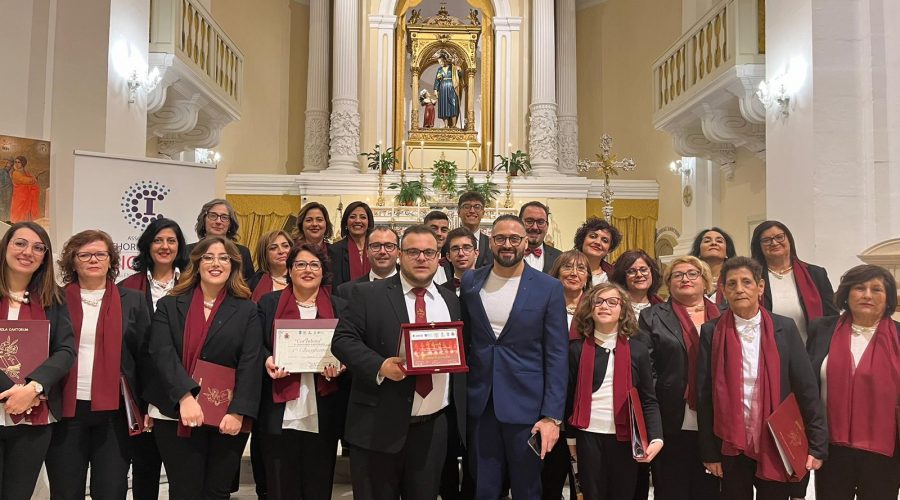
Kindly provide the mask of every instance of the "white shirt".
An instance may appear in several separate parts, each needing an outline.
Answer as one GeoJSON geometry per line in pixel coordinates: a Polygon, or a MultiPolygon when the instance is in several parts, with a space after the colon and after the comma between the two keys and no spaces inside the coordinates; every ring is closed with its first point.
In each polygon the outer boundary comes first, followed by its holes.
{"type": "Polygon", "coordinates": [[[735,315],[735,323],[736,329],[741,339],[742,355],[743,404],[745,422],[749,419],[753,393],[757,384],[760,349],[761,325],[761,314],[759,310],[753,318],[746,320],[735,315]]]}
{"type": "Polygon", "coordinates": [[[805,344],[807,340],[807,324],[794,278],[794,274],[790,272],[783,276],[768,271],[768,283],[772,294],[772,312],[793,319],[796,324],[802,340],[805,344]]]}
{"type": "MultiPolygon", "coordinates": [[[[854,324],[850,326],[852,330],[851,338],[850,349],[853,360],[853,366],[854,370],[859,363],[876,331],[878,327],[864,327],[854,324]]],[[[827,404],[827,369],[828,355],[823,361],[820,373],[820,387],[821,397],[823,404],[827,404]]]]}
{"type": "Polygon", "coordinates": [[[591,286],[596,286],[603,283],[607,283],[609,280],[607,273],[605,271],[598,274],[591,274],[591,286]]]}
{"type": "MultiPolygon", "coordinates": [[[[26,419],[22,419],[18,424],[14,423],[10,415],[6,412],[5,403],[0,403],[0,426],[29,425],[33,425],[26,419]]],[[[17,320],[20,311],[20,307],[9,307],[8,311],[7,320],[17,320]]],[[[49,422],[54,423],[57,421],[51,412],[49,415],[49,422]]],[[[14,302],[10,299],[10,306],[14,302]]],[[[47,391],[48,387],[43,390],[47,391]]]]}
{"type": "MultiPolygon", "coordinates": [[[[688,402],[686,400],[682,426],[681,430],[697,431],[698,429],[697,413],[696,410],[692,410],[689,406],[688,402]]],[[[698,332],[700,331],[701,324],[694,324],[698,332]]]]}
{"type": "Polygon", "coordinates": [[[96,307],[82,300],[83,317],[77,355],[77,375],[76,400],[91,400],[92,376],[96,345],[96,331],[100,310],[102,305],[101,301],[106,289],[94,290],[87,290],[81,289],[81,297],[97,303],[96,307]]]}
{"type": "Polygon", "coordinates": [[[444,267],[439,265],[437,269],[436,273],[433,278],[433,282],[437,285],[445,284],[448,280],[444,267]]]}
{"type": "Polygon", "coordinates": [[[613,410],[614,403],[613,396],[614,364],[617,333],[603,334],[595,332],[596,341],[601,342],[601,347],[609,352],[604,379],[597,391],[592,394],[590,420],[586,432],[605,434],[616,434],[613,410]]]}
{"type": "Polygon", "coordinates": [[[541,250],[542,253],[540,257],[535,256],[533,253],[529,254],[524,257],[525,262],[533,268],[539,271],[543,271],[544,261],[544,245],[543,243],[536,248],[541,250]]]}
{"type": "MultiPolygon", "coordinates": [[[[319,433],[319,426],[315,385],[315,373],[301,373],[299,398],[286,402],[282,425],[282,429],[288,429],[315,433],[319,433]]],[[[316,319],[317,307],[308,308],[303,307],[299,309],[301,319],[316,319]]]]}
{"type": "Polygon", "coordinates": [[[510,278],[504,278],[497,275],[492,270],[486,280],[482,289],[479,293],[485,310],[495,336],[499,337],[508,319],[516,297],[521,277],[517,276],[510,278]]]}
{"type": "Polygon", "coordinates": [[[633,311],[635,314],[636,318],[639,318],[642,311],[645,309],[649,308],[652,304],[649,302],[637,303],[639,302],[633,302],[631,303],[633,311]]]}
{"type": "Polygon", "coordinates": [[[167,295],[174,287],[180,276],[180,269],[175,266],[173,279],[163,285],[158,281],[153,279],[152,274],[152,270],[148,270],[147,273],[148,282],[150,286],[151,297],[153,309],[155,313],[157,303],[159,299],[167,295]]]}
{"type": "Polygon", "coordinates": [[[398,273],[395,266],[391,268],[391,271],[387,276],[383,277],[377,275],[374,271],[370,271],[369,276],[369,280],[370,282],[389,278],[393,276],[398,273]]]}

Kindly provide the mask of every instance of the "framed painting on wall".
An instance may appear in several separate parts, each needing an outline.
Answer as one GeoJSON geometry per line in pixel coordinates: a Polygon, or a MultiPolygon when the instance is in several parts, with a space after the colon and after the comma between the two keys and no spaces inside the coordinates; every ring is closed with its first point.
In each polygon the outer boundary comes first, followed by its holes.
{"type": "Polygon", "coordinates": [[[50,142],[43,140],[0,135],[0,221],[14,223],[22,221],[34,221],[49,230],[50,146],[50,142]]]}

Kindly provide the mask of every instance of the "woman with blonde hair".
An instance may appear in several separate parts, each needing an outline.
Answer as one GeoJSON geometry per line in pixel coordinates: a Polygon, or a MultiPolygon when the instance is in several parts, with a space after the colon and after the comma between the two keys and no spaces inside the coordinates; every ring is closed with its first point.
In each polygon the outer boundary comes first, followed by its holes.
{"type": "Polygon", "coordinates": [[[287,286],[288,272],[286,265],[287,258],[292,248],[292,240],[289,234],[283,230],[274,230],[261,235],[256,251],[257,271],[249,281],[248,286],[252,293],[251,299],[257,304],[261,298],[268,293],[281,290],[287,286]]]}

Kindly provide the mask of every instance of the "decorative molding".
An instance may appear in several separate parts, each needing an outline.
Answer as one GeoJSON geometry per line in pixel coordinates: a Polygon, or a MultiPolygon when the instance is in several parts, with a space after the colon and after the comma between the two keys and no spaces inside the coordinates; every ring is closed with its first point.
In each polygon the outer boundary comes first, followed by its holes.
{"type": "Polygon", "coordinates": [[[560,172],[569,175],[575,175],[577,172],[578,150],[578,125],[577,116],[558,116],[558,123],[559,133],[558,137],[559,157],[559,161],[558,168],[560,172]]]}
{"type": "Polygon", "coordinates": [[[557,168],[559,156],[558,133],[558,127],[555,103],[537,103],[530,106],[529,125],[529,153],[534,172],[538,176],[557,172],[557,168]]]}
{"type": "Polygon", "coordinates": [[[714,107],[709,104],[705,103],[700,105],[703,110],[701,118],[701,127],[705,136],[713,142],[730,143],[737,147],[744,147],[756,154],[765,151],[765,125],[750,123],[739,112],[723,107],[714,107]]]}
{"type": "Polygon", "coordinates": [[[353,105],[353,109],[336,110],[332,112],[329,126],[330,146],[329,152],[331,157],[330,168],[357,170],[358,166],[359,141],[360,115],[353,105]]]}
{"type": "Polygon", "coordinates": [[[372,29],[389,29],[393,30],[396,26],[398,17],[395,15],[375,14],[371,14],[368,16],[369,26],[372,29]]]}
{"type": "Polygon", "coordinates": [[[512,16],[508,17],[496,17],[492,18],[492,24],[493,22],[495,32],[501,31],[506,32],[517,32],[521,30],[523,20],[522,17],[512,16]]]}
{"type": "Polygon", "coordinates": [[[307,110],[306,113],[304,147],[304,171],[317,171],[324,170],[328,165],[329,136],[328,131],[330,130],[329,121],[329,115],[328,111],[318,110],[307,110]]]}

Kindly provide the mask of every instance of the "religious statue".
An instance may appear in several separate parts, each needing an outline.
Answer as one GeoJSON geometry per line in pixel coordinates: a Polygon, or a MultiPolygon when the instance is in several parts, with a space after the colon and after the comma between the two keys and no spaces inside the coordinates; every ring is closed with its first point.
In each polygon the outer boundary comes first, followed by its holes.
{"type": "Polygon", "coordinates": [[[437,102],[436,98],[432,96],[430,92],[426,89],[422,89],[419,96],[420,103],[424,108],[423,128],[434,128],[435,118],[435,106],[437,102]]]}
{"type": "Polygon", "coordinates": [[[452,64],[448,53],[442,50],[437,54],[439,65],[435,78],[434,89],[437,93],[438,97],[438,117],[444,120],[446,128],[452,128],[456,126],[456,121],[459,115],[459,88],[460,76],[452,64]]]}

